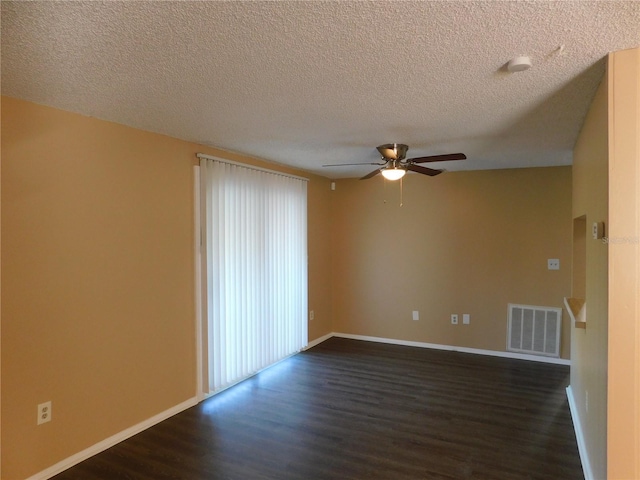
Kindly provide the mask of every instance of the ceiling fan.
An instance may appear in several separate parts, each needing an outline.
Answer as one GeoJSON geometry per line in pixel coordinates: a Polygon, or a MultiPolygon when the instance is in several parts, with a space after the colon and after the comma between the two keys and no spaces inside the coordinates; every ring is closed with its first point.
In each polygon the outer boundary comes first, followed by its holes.
{"type": "Polygon", "coordinates": [[[460,160],[467,159],[466,155],[459,153],[429,156],[406,159],[406,154],[408,149],[408,145],[392,143],[378,146],[377,149],[381,156],[381,162],[374,162],[328,165],[323,165],[323,167],[328,167],[358,165],[377,165],[381,167],[375,170],[361,178],[361,180],[369,179],[380,173],[388,180],[397,180],[403,177],[407,171],[411,171],[422,174],[433,176],[438,175],[445,170],[427,168],[416,164],[421,163],[460,160]]]}

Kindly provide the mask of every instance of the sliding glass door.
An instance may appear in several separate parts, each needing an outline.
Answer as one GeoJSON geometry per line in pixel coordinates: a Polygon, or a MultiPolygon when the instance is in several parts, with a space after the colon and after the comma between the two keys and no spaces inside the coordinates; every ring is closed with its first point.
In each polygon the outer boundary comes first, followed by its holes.
{"type": "Polygon", "coordinates": [[[203,311],[208,376],[206,389],[211,393],[227,387],[303,348],[307,341],[307,181],[303,179],[199,155],[200,161],[202,247],[203,311]]]}

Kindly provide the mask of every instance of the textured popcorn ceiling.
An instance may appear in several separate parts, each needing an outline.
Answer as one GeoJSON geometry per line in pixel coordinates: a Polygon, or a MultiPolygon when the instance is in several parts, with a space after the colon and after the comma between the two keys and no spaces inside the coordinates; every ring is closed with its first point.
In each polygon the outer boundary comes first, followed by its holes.
{"type": "Polygon", "coordinates": [[[408,143],[410,157],[453,152],[466,152],[469,160],[432,166],[458,170],[571,164],[572,149],[592,97],[604,71],[603,56],[612,51],[640,46],[640,1],[594,2],[590,1],[530,2],[482,1],[254,2],[2,2],[2,94],[302,168],[334,178],[364,175],[372,166],[323,169],[321,164],[377,161],[376,145],[391,142],[408,143]],[[524,54],[532,57],[533,69],[512,75],[503,68],[510,58],[524,54]]]}

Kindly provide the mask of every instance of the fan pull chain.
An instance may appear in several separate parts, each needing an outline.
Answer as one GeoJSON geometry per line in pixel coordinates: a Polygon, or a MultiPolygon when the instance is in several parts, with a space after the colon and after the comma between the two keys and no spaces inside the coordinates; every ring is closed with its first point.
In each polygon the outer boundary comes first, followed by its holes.
{"type": "Polygon", "coordinates": [[[383,203],[386,204],[387,202],[386,195],[387,197],[387,181],[383,176],[383,203]]]}
{"type": "Polygon", "coordinates": [[[404,206],[403,205],[403,178],[401,178],[400,181],[400,207],[404,206]]]}

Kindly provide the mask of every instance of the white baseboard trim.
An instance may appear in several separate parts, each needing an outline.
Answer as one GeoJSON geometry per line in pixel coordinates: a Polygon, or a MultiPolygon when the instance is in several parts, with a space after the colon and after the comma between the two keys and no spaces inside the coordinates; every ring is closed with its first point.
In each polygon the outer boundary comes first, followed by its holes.
{"type": "Polygon", "coordinates": [[[508,352],[479,349],[430,343],[402,340],[368,336],[349,334],[334,332],[331,336],[382,343],[418,347],[458,352],[500,357],[506,358],[527,360],[531,361],[565,365],[571,365],[571,361],[566,359],[508,352]]]}
{"type": "Polygon", "coordinates": [[[572,391],[571,384],[566,389],[567,397],[577,442],[580,457],[583,469],[585,480],[595,480],[593,474],[589,457],[581,424],[577,406],[575,402],[575,398],[572,391]]]}
{"type": "Polygon", "coordinates": [[[307,346],[302,349],[303,351],[311,348],[327,340],[335,335],[334,333],[329,333],[310,342],[309,342],[307,346]]]}
{"type": "Polygon", "coordinates": [[[32,476],[25,480],[46,480],[91,457],[167,419],[197,404],[197,398],[194,397],[171,408],[105,439],[100,442],[77,453],[32,476]]]}

